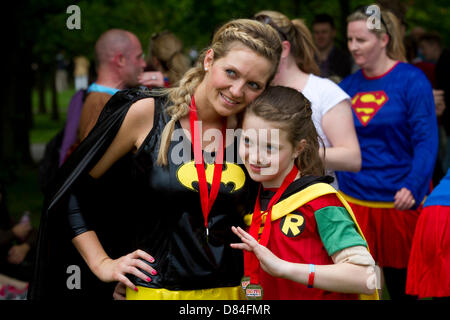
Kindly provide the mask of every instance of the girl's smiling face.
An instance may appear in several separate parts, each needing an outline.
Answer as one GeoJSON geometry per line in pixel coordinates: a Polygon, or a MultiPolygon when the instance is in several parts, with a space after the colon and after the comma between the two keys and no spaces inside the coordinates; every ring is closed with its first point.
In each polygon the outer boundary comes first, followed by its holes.
{"type": "Polygon", "coordinates": [[[251,113],[246,113],[243,123],[239,151],[240,156],[250,176],[254,181],[261,182],[264,187],[278,188],[282,183],[285,177],[293,167],[295,159],[300,154],[300,147],[295,148],[289,140],[287,132],[274,122],[267,121],[251,113]]]}

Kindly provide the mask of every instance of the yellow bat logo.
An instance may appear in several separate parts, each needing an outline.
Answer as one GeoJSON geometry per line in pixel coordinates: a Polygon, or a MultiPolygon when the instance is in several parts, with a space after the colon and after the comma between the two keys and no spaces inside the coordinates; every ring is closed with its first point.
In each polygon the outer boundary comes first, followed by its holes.
{"type": "MultiPolygon", "coordinates": [[[[245,183],[245,174],[241,167],[233,163],[224,162],[221,179],[221,183],[225,185],[233,184],[233,188],[230,192],[235,192],[243,187],[245,183]]],[[[184,164],[178,168],[177,173],[177,178],[182,185],[194,191],[198,191],[193,186],[193,182],[198,182],[198,177],[195,165],[194,160],[184,164]]],[[[207,183],[212,184],[214,169],[214,164],[206,164],[206,168],[205,171],[207,183]]]]}

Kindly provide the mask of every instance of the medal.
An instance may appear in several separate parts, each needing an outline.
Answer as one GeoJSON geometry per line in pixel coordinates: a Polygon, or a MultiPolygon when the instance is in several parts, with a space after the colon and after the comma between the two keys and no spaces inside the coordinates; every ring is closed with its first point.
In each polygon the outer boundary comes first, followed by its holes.
{"type": "Polygon", "coordinates": [[[199,191],[202,211],[205,223],[206,239],[208,241],[209,232],[208,225],[208,215],[217,196],[221,181],[225,145],[225,141],[226,119],[223,119],[222,130],[221,129],[222,136],[215,161],[213,177],[209,194],[208,193],[208,188],[203,158],[202,145],[202,138],[199,131],[197,111],[194,96],[192,95],[189,115],[192,147],[193,146],[195,165],[197,171],[199,186],[199,191]]]}
{"type": "Polygon", "coordinates": [[[244,276],[241,280],[241,287],[244,292],[245,292],[246,287],[250,284],[250,277],[244,276]]]}
{"type": "Polygon", "coordinates": [[[246,287],[245,292],[245,293],[247,300],[262,300],[263,296],[263,289],[261,285],[257,284],[250,284],[246,287]]]}

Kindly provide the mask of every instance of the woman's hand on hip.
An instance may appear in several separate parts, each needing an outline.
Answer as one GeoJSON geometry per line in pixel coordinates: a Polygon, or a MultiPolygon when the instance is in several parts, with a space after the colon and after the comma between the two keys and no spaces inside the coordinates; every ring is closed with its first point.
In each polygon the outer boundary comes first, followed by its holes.
{"type": "Polygon", "coordinates": [[[151,281],[150,277],[146,275],[143,271],[147,272],[148,274],[155,275],[157,274],[156,270],[142,260],[152,263],[155,261],[152,256],[142,250],[137,250],[129,254],[116,259],[112,259],[108,257],[102,260],[97,267],[97,271],[96,274],[99,279],[105,282],[119,281],[131,289],[137,291],[136,287],[126,276],[126,274],[131,274],[147,282],[151,281]]]}

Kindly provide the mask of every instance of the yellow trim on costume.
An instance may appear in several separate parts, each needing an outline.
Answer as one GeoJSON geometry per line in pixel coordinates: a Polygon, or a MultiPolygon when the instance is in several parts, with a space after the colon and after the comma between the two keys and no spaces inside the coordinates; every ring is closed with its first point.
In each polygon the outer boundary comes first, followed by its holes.
{"type": "MultiPolygon", "coordinates": [[[[347,210],[356,226],[358,232],[367,244],[367,242],[358,224],[351,208],[344,197],[330,185],[325,183],[316,183],[284,199],[273,206],[271,220],[274,221],[279,219],[297,209],[307,203],[321,196],[329,194],[335,194],[339,199],[347,210]]],[[[375,293],[371,295],[367,295],[359,294],[360,300],[379,300],[378,290],[375,290],[375,293]]],[[[247,214],[244,218],[245,225],[250,226],[251,224],[253,214],[247,214]]],[[[367,245],[368,252],[370,251],[367,245]]]]}
{"type": "Polygon", "coordinates": [[[394,202],[388,202],[370,201],[362,200],[355,198],[343,193],[344,192],[340,191],[339,192],[343,197],[345,200],[351,203],[362,206],[374,208],[395,208],[394,202]]]}
{"type": "Polygon", "coordinates": [[[169,290],[162,288],[152,288],[137,286],[138,290],[137,292],[127,287],[126,290],[126,299],[129,300],[244,300],[243,291],[241,286],[229,287],[214,288],[194,290],[169,290]]]}
{"type": "MultiPolygon", "coordinates": [[[[384,202],[370,201],[362,200],[355,198],[343,193],[344,192],[340,191],[339,192],[348,202],[362,206],[373,208],[395,208],[394,202],[384,202]]],[[[425,196],[420,204],[423,205],[427,198],[427,196],[425,196]]]]}

